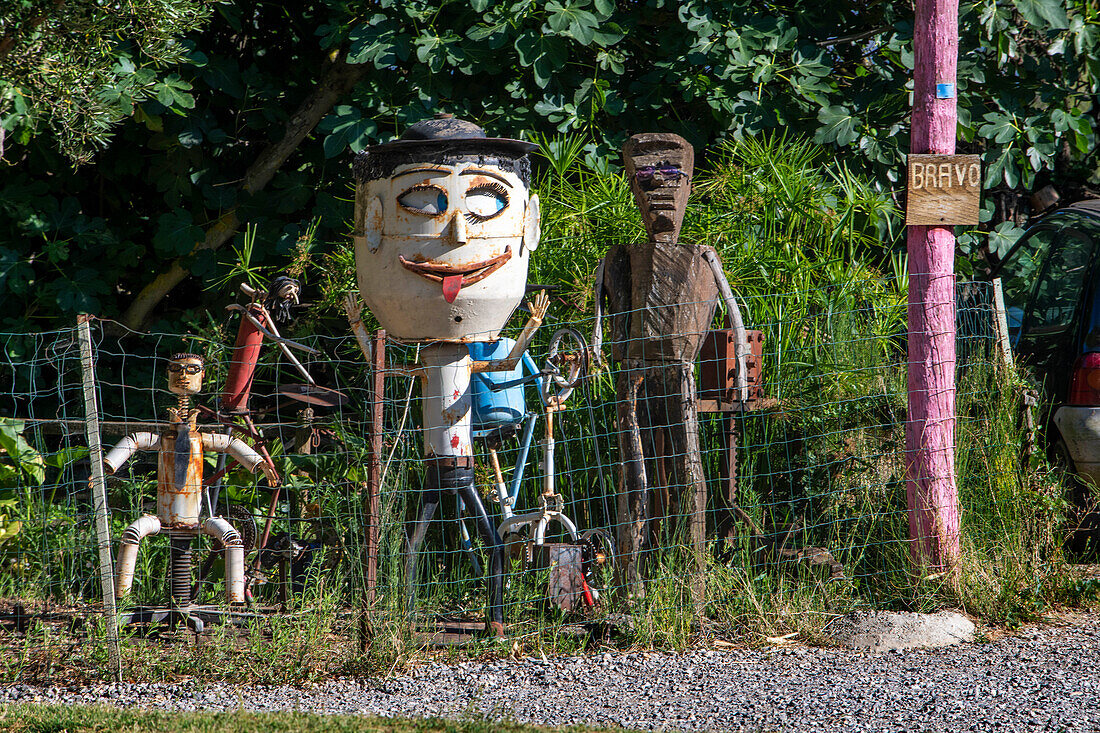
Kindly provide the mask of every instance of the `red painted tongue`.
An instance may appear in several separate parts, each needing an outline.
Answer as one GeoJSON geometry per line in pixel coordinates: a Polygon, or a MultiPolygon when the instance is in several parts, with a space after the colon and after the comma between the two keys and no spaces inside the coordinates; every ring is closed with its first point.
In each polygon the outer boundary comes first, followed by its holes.
{"type": "Polygon", "coordinates": [[[442,290],[445,300],[450,304],[454,301],[462,286],[463,275],[452,275],[443,277],[442,290]]]}

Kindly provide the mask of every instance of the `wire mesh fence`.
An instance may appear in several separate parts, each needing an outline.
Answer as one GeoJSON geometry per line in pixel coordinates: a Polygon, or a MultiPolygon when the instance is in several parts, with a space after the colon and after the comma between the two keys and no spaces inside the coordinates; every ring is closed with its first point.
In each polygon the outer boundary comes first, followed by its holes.
{"type": "MultiPolygon", "coordinates": [[[[132,590],[121,602],[125,620],[143,620],[138,610],[188,604],[210,608],[213,619],[246,626],[260,619],[322,606],[346,621],[335,634],[372,641],[491,620],[498,599],[506,625],[515,635],[601,620],[616,623],[640,640],[675,640],[714,623],[736,624],[767,616],[797,627],[799,617],[874,606],[920,606],[923,597],[909,560],[905,487],[906,347],[904,283],[878,279],[749,299],[746,320],[760,335],[758,381],[749,400],[731,400],[723,369],[663,362],[623,363],[605,353],[565,395],[562,373],[584,350],[561,341],[549,356],[551,335],[565,327],[591,335],[592,320],[552,313],[513,374],[472,372],[458,409],[466,418],[471,456],[448,464],[473,492],[455,491],[424,441],[424,425],[441,396],[429,393],[421,371],[429,345],[387,342],[383,391],[375,401],[369,364],[353,336],[293,336],[311,349],[302,359],[312,379],[344,395],[303,402],[299,376],[273,346],[265,346],[250,384],[249,413],[216,416],[233,353],[227,326],[215,324],[202,335],[127,332],[107,321],[93,322],[96,384],[105,449],[136,432],[162,433],[177,397],[167,390],[166,365],[179,352],[205,356],[204,391],[195,399],[200,433],[230,435],[271,457],[279,483],[208,451],[200,462],[205,484],[202,514],[226,517],[242,537],[247,603],[226,607],[226,553],[218,540],[170,527],[141,538],[132,590]],[[181,536],[191,545],[185,594],[173,566],[181,536]],[[504,563],[500,599],[492,598],[496,542],[504,563]],[[420,517],[423,543],[409,553],[420,517]],[[425,519],[424,503],[439,500],[438,512],[425,519]],[[480,502],[489,530],[478,527],[480,502]],[[382,427],[372,452],[372,429],[382,427]]],[[[0,593],[5,629],[22,633],[35,614],[93,618],[102,611],[76,329],[0,336],[5,348],[0,503],[0,593]]],[[[967,552],[981,563],[1017,547],[1006,536],[1035,549],[1042,541],[1033,510],[1038,490],[1019,462],[1018,396],[994,360],[992,288],[983,282],[958,285],[957,469],[967,552]]],[[[137,451],[106,483],[111,545],[116,555],[125,530],[144,514],[157,514],[157,496],[173,483],[162,451],[137,451]]]]}

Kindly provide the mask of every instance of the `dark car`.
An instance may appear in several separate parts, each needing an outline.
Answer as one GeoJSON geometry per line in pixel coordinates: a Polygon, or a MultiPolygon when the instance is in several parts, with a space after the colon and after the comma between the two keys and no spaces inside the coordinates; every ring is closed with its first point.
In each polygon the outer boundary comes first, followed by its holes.
{"type": "Polygon", "coordinates": [[[1017,357],[1042,385],[1047,412],[1046,436],[1052,455],[1080,476],[1100,486],[1100,264],[1097,251],[1100,244],[1100,201],[1086,201],[1057,210],[1030,227],[994,270],[993,276],[1002,278],[1010,338],[1017,357]]]}

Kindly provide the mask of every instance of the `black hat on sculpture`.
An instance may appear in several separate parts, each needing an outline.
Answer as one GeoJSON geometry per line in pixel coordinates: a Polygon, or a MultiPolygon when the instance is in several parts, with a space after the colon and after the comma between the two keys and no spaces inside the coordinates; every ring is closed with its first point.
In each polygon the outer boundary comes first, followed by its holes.
{"type": "Polygon", "coordinates": [[[483,129],[474,123],[456,118],[448,113],[438,113],[432,118],[422,120],[410,126],[398,139],[365,148],[367,154],[402,152],[421,149],[445,148],[449,150],[459,149],[463,152],[482,154],[500,151],[510,157],[524,156],[537,148],[536,144],[516,139],[487,137],[483,129]]]}

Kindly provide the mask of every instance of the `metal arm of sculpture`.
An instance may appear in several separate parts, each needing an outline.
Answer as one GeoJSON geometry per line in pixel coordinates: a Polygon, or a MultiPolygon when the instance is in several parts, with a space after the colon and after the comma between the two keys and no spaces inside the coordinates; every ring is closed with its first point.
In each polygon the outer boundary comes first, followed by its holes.
{"type": "Polygon", "coordinates": [[[520,362],[527,350],[528,344],[542,323],[549,306],[549,298],[545,291],[537,294],[533,302],[529,302],[529,309],[531,314],[522,331],[509,353],[504,359],[488,361],[473,361],[472,366],[472,372],[513,371],[520,362]]]}
{"type": "Polygon", "coordinates": [[[723,299],[724,306],[735,334],[735,356],[737,363],[736,387],[739,400],[743,403],[748,397],[748,365],[747,361],[749,349],[748,339],[741,312],[725,274],[717,254],[713,249],[708,247],[702,254],[710,266],[723,299]]]}
{"type": "Polygon", "coordinates": [[[597,370],[602,367],[602,342],[603,338],[602,327],[602,318],[604,291],[604,285],[603,281],[605,261],[602,257],[597,266],[594,277],[594,322],[591,349],[593,357],[594,366],[597,370]]]}

